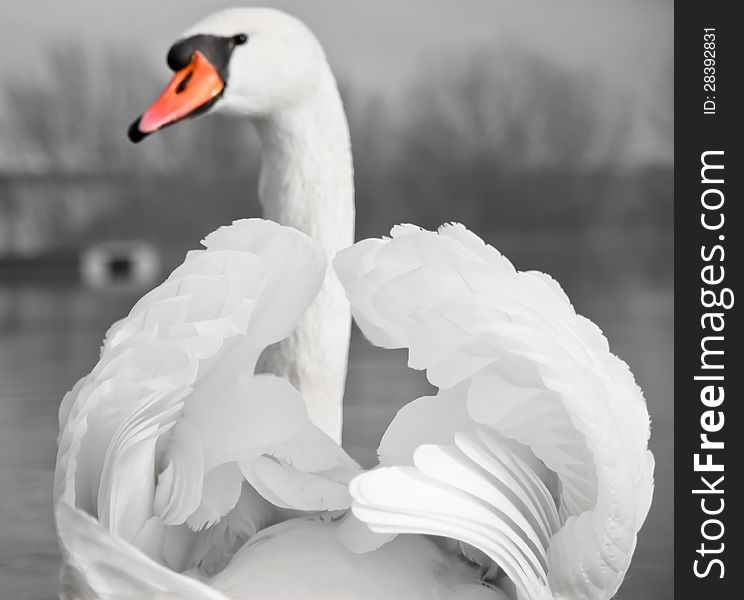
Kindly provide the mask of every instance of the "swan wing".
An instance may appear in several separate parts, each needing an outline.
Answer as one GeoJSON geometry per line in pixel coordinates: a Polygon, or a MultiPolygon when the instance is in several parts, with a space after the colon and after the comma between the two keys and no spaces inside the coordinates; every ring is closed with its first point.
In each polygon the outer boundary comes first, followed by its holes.
{"type": "Polygon", "coordinates": [[[219,568],[238,545],[272,519],[276,507],[305,510],[333,510],[349,507],[348,483],[358,466],[334,443],[308,421],[304,403],[298,391],[283,378],[253,372],[262,350],[287,336],[321,286],[327,264],[323,253],[311,239],[298,231],[259,219],[240,220],[207,236],[203,250],[191,251],[165,282],[144,296],[106,335],[98,365],[64,398],[60,410],[60,433],[54,497],[95,516],[103,527],[176,571],[196,567],[208,572],[219,568]]]}
{"type": "Polygon", "coordinates": [[[62,551],[66,559],[63,576],[63,587],[61,597],[67,600],[170,600],[227,600],[225,596],[198,581],[177,573],[158,564],[130,544],[114,535],[85,513],[63,501],[56,505],[55,515],[62,551]]]}
{"type": "Polygon", "coordinates": [[[603,333],[590,321],[577,314],[559,285],[543,273],[517,271],[505,257],[461,225],[451,224],[433,233],[410,225],[394,227],[389,238],[362,242],[336,256],[335,267],[351,301],[353,314],[365,334],[377,345],[409,349],[409,367],[425,369],[429,381],[440,389],[437,395],[418,399],[401,409],[384,435],[379,449],[380,467],[351,481],[352,513],[379,536],[370,546],[381,543],[380,535],[407,532],[442,535],[464,542],[463,551],[471,558],[498,567],[514,584],[519,598],[609,599],[618,589],[634,551],[637,533],[647,514],[653,490],[653,457],[648,450],[649,418],[643,396],[626,364],[611,353],[603,333]]]}

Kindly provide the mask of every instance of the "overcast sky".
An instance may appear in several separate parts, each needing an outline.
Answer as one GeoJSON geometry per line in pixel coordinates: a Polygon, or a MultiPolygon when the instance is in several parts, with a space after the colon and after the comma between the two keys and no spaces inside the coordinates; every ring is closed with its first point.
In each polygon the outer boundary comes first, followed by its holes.
{"type": "MultiPolygon", "coordinates": [[[[668,81],[673,39],[673,0],[269,0],[258,3],[285,9],[306,21],[320,38],[338,74],[382,96],[395,97],[426,63],[464,57],[475,49],[514,41],[576,68],[593,71],[616,86],[623,93],[635,97],[641,106],[658,102],[658,83],[668,81]]],[[[35,77],[42,73],[44,51],[52,41],[76,39],[89,46],[137,46],[137,60],[151,58],[163,65],[166,50],[186,27],[217,8],[252,2],[213,0],[37,0],[5,1],[0,2],[0,82],[10,76],[35,77]]]]}

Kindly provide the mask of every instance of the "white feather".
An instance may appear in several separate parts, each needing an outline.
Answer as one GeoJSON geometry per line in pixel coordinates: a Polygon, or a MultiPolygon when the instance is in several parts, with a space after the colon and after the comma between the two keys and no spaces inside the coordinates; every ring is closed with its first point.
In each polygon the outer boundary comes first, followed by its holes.
{"type": "Polygon", "coordinates": [[[635,546],[636,535],[648,511],[653,485],[653,460],[648,450],[649,420],[643,397],[625,363],[610,353],[606,339],[595,325],[577,314],[555,280],[539,272],[518,272],[502,255],[456,223],[433,233],[410,226],[395,227],[390,238],[365,242],[339,254],[335,262],[340,279],[347,290],[357,322],[372,341],[384,346],[409,348],[409,366],[425,370],[429,381],[440,388],[438,396],[418,399],[402,409],[385,434],[379,449],[382,468],[357,477],[352,483],[353,513],[378,533],[415,532],[450,536],[479,548],[510,576],[521,598],[551,597],[594,600],[611,598],[621,583],[635,546]]]}
{"type": "Polygon", "coordinates": [[[211,564],[223,564],[218,552],[231,553],[236,542],[267,524],[266,510],[237,513],[262,520],[244,524],[229,517],[238,505],[246,474],[264,495],[284,508],[321,510],[346,508],[350,504],[346,483],[359,469],[332,440],[308,422],[305,405],[298,391],[285,380],[272,375],[254,375],[256,360],[265,347],[287,336],[319,289],[326,269],[322,251],[302,233],[264,220],[245,220],[221,229],[205,238],[206,250],[191,252],[168,279],[138,302],[127,317],[110,329],[98,364],[63,403],[55,496],[97,517],[103,527],[178,570],[211,564]],[[223,520],[240,533],[215,535],[210,531],[223,520]],[[234,543],[222,548],[203,547],[206,539],[221,545],[228,534],[234,543]]]}
{"type": "Polygon", "coordinates": [[[56,504],[55,515],[63,556],[66,560],[61,597],[66,600],[229,600],[225,596],[203,584],[160,565],[126,542],[118,538],[88,515],[63,501],[56,504]]]}

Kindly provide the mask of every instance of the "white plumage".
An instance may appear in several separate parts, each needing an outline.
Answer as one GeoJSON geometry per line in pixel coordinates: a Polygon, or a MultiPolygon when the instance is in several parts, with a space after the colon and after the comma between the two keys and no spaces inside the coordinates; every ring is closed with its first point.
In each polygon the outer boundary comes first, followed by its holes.
{"type": "Polygon", "coordinates": [[[279,508],[307,510],[334,510],[349,507],[347,483],[359,468],[335,443],[309,422],[301,395],[285,380],[272,375],[254,374],[257,359],[265,347],[286,337],[320,288],[326,265],[322,251],[301,232],[254,218],[219,229],[204,240],[205,250],[191,252],[167,280],[140,300],[126,318],[116,323],[107,334],[97,366],[64,398],[60,411],[60,436],[54,497],[96,516],[105,528],[177,571],[198,567],[209,572],[222,565],[239,544],[277,517],[254,489],[279,508]]]}
{"type": "MultiPolygon", "coordinates": [[[[323,585],[346,598],[380,597],[411,585],[406,597],[456,597],[456,591],[488,597],[601,599],[613,596],[626,571],[651,499],[653,460],[647,449],[649,425],[643,398],[625,364],[610,353],[600,330],[576,314],[556,282],[540,273],[518,273],[505,258],[460,225],[449,225],[436,234],[410,226],[395,227],[390,239],[364,241],[339,254],[335,264],[362,329],[379,345],[410,348],[410,365],[424,370],[440,392],[405,405],[386,432],[380,447],[381,466],[351,481],[352,513],[340,525],[329,517],[295,518],[255,534],[268,524],[289,517],[276,507],[312,511],[341,510],[350,504],[346,485],[358,468],[333,441],[307,421],[301,399],[291,386],[272,376],[252,374],[260,348],[286,334],[319,287],[323,271],[322,253],[302,234],[266,221],[251,219],[220,230],[161,286],[147,296],[109,332],[100,363],[63,403],[58,480],[60,534],[76,578],[99,577],[115,562],[137,560],[139,568],[125,574],[148,573],[183,587],[191,580],[155,567],[159,562],[175,570],[216,574],[209,584],[233,598],[316,597],[323,585]],[[460,552],[483,567],[482,573],[461,563],[457,553],[418,536],[395,539],[378,534],[435,534],[465,543],[460,552]],[[310,586],[310,557],[328,569],[329,580],[310,586]],[[206,298],[193,289],[193,278],[208,282],[206,298]],[[70,504],[98,517],[99,524],[71,510],[70,504]],[[359,576],[379,568],[372,584],[359,576]],[[503,590],[480,587],[482,577],[503,590]],[[241,250],[224,250],[227,242],[241,250]]],[[[115,589],[104,594],[89,581],[101,598],[122,598],[115,589]]]]}
{"type": "Polygon", "coordinates": [[[648,450],[649,420],[643,397],[626,364],[609,352],[606,339],[592,322],[576,314],[557,282],[539,272],[517,272],[505,257],[460,225],[446,225],[437,234],[409,226],[394,227],[391,239],[365,241],[339,254],[335,265],[352,303],[353,314],[367,336],[379,346],[409,348],[409,366],[426,370],[429,381],[440,388],[437,396],[418,399],[402,409],[385,434],[380,447],[381,467],[352,481],[353,513],[377,532],[432,533],[466,541],[486,553],[516,584],[522,598],[610,598],[619,587],[635,547],[636,535],[647,514],[652,494],[653,457],[648,450]]]}
{"type": "Polygon", "coordinates": [[[55,512],[63,559],[63,597],[119,600],[141,598],[370,600],[384,598],[467,600],[609,599],[623,580],[652,497],[653,458],[648,450],[649,420],[643,397],[626,365],[609,352],[607,341],[596,326],[576,313],[557,283],[542,273],[516,271],[508,260],[461,225],[446,225],[437,234],[409,225],[394,227],[390,238],[364,240],[348,248],[353,236],[353,189],[348,131],[336,85],[317,39],[296,19],[265,9],[235,9],[211,16],[190,31],[230,42],[237,33],[250,42],[231,49],[230,83],[211,109],[249,117],[262,139],[263,161],[259,195],[267,216],[282,224],[256,219],[238,221],[207,236],[203,245],[107,333],[98,364],[62,400],[55,486],[55,512]],[[409,366],[424,370],[439,393],[407,403],[387,430],[380,445],[380,467],[364,473],[339,445],[349,328],[349,304],[362,331],[378,346],[409,349],[409,366]]]}

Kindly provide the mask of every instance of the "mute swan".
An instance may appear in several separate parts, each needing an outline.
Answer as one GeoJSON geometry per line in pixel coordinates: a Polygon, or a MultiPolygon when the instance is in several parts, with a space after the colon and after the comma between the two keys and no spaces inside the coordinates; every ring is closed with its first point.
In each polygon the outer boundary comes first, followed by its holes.
{"type": "Polygon", "coordinates": [[[131,127],[134,140],[181,119],[213,109],[246,115],[255,122],[264,147],[260,194],[266,215],[283,224],[251,218],[218,230],[107,333],[98,365],[62,399],[55,490],[57,528],[64,558],[63,595],[70,598],[352,599],[399,598],[485,599],[610,598],[621,584],[651,500],[653,459],[647,448],[649,425],[645,403],[626,365],[610,353],[605,338],[592,323],[576,314],[557,283],[540,273],[518,273],[503,256],[461,226],[451,225],[434,234],[408,225],[394,228],[389,239],[363,241],[335,255],[335,276],[327,260],[350,242],[353,207],[348,131],[335,84],[318,43],[305,27],[291,17],[265,9],[235,9],[207,17],[170,50],[169,62],[178,72],[162,97],[131,127]],[[425,370],[439,394],[414,401],[402,409],[382,438],[379,467],[364,474],[340,447],[340,409],[349,324],[347,295],[360,328],[375,345],[409,348],[409,366],[425,370]],[[273,374],[256,374],[260,359],[273,374]],[[451,544],[421,534],[444,536],[451,544]]]}

